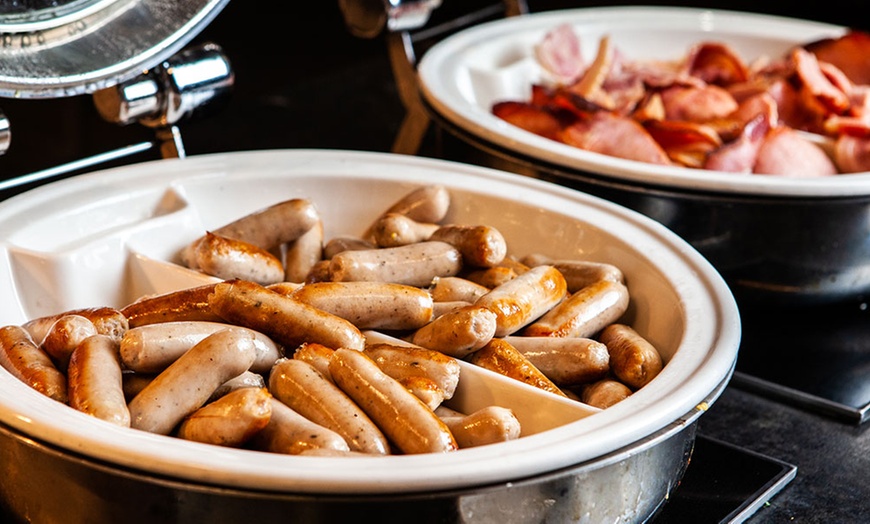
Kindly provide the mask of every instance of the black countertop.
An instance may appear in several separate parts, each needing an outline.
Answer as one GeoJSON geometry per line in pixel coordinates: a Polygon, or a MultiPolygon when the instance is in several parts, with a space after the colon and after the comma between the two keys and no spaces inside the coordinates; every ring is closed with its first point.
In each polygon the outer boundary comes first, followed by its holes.
{"type": "MultiPolygon", "coordinates": [[[[228,151],[279,148],[323,148],[389,152],[404,115],[382,38],[367,40],[353,37],[344,29],[337,5],[319,4],[310,15],[262,13],[255,3],[232,1],[198,40],[213,40],[223,47],[235,70],[237,87],[227,106],[213,116],[181,125],[188,155],[228,151]]],[[[757,512],[748,522],[852,523],[870,521],[870,423],[860,424],[842,421],[731,384],[699,422],[699,433],[797,465],[797,476],[757,512]]],[[[13,137],[12,148],[0,161],[3,178],[41,169],[153,137],[150,131],[137,125],[119,128],[98,119],[88,96],[60,100],[0,100],[0,107],[11,121],[13,137]]],[[[758,6],[750,2],[698,2],[694,5],[787,15],[840,24],[854,23],[862,1],[826,1],[823,13],[818,3],[803,7],[758,6]]],[[[557,8],[616,4],[605,2],[572,2],[528,1],[531,12],[557,8]]],[[[430,155],[431,130],[419,154],[430,155]]],[[[445,0],[444,10],[456,8],[457,3],[445,0]]],[[[687,2],[668,5],[693,5],[687,2]]]]}

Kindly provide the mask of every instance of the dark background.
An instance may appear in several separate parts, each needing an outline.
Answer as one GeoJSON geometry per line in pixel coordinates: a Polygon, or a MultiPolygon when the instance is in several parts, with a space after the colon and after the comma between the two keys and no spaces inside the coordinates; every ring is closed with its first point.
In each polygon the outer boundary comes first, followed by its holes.
{"type": "MultiPolygon", "coordinates": [[[[213,115],[180,125],[187,154],[275,148],[329,148],[389,151],[405,111],[397,95],[383,35],[369,40],[352,36],[345,26],[337,1],[306,2],[306,14],[293,12],[277,14],[259,2],[231,1],[195,42],[210,40],[221,45],[236,73],[235,89],[228,105],[213,115]]],[[[0,179],[36,171],[112,149],[153,138],[153,131],[138,124],[120,127],[99,118],[89,94],[65,99],[39,100],[0,99],[0,107],[11,123],[12,141],[9,151],[0,158],[0,179]]],[[[787,3],[733,0],[714,2],[645,2],[649,5],[677,5],[761,12],[847,25],[859,22],[870,25],[870,19],[863,18],[863,0],[830,0],[826,2],[787,3]]],[[[494,3],[498,0],[443,0],[442,6],[434,11],[429,27],[494,3]]],[[[550,0],[528,0],[529,12],[590,6],[617,5],[626,2],[577,2],[550,0]]]]}

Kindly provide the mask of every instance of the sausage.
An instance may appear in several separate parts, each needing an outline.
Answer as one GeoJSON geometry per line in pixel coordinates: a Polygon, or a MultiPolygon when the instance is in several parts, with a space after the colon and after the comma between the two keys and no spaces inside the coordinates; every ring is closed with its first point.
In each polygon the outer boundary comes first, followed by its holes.
{"type": "Polygon", "coordinates": [[[488,268],[470,270],[462,276],[467,279],[472,281],[491,290],[505,283],[514,279],[520,274],[514,268],[505,266],[496,266],[488,268]]]}
{"type": "Polygon", "coordinates": [[[495,313],[486,307],[475,305],[469,305],[446,313],[418,329],[411,336],[410,341],[416,345],[443,353],[456,358],[463,358],[487,344],[493,337],[497,329],[497,317],[495,313]]]}
{"type": "Polygon", "coordinates": [[[330,260],[324,259],[314,264],[306,276],[303,283],[308,283],[326,281],[331,281],[332,279],[330,271],[330,260]]]}
{"type": "Polygon", "coordinates": [[[611,264],[584,260],[562,259],[555,259],[539,254],[532,254],[523,258],[523,262],[530,266],[545,265],[551,265],[555,267],[562,273],[566,280],[569,292],[573,293],[595,282],[602,280],[608,280],[625,284],[624,275],[618,267],[611,264]]]}
{"type": "Polygon", "coordinates": [[[467,415],[443,406],[435,408],[435,413],[448,427],[455,438],[460,449],[508,441],[519,438],[521,431],[521,424],[511,409],[498,406],[487,406],[467,415]]]}
{"type": "Polygon", "coordinates": [[[443,392],[446,399],[452,398],[458,385],[460,374],[460,366],[456,359],[447,356],[440,352],[420,347],[401,346],[385,343],[368,344],[364,351],[386,374],[401,382],[404,378],[416,376],[425,377],[432,380],[443,392]]]}
{"type": "Polygon", "coordinates": [[[122,370],[117,342],[107,335],[92,335],[79,344],[71,354],[68,371],[68,385],[69,405],[77,410],[122,427],[130,427],[131,419],[123,389],[122,370]]]}
{"type": "Polygon", "coordinates": [[[456,442],[446,425],[442,422],[426,404],[381,370],[375,362],[362,352],[341,348],[335,352],[330,364],[329,369],[335,383],[363,409],[397,448],[405,454],[454,451],[458,448],[456,442]]]}
{"type": "MultiPolygon", "coordinates": [[[[384,211],[378,218],[389,213],[401,214],[419,222],[430,223],[437,223],[443,220],[449,210],[451,198],[448,190],[441,184],[431,184],[419,187],[409,192],[384,211]]],[[[367,229],[362,238],[371,239],[374,224],[367,229]]]]}
{"type": "Polygon", "coordinates": [[[590,338],[603,328],[619,319],[628,308],[629,296],[627,288],[621,283],[606,280],[594,283],[569,296],[559,304],[536,321],[525,328],[521,334],[528,336],[545,336],[590,338]]]}
{"type": "Polygon", "coordinates": [[[141,298],[122,308],[121,312],[128,321],[130,328],[151,324],[179,321],[209,321],[218,322],[223,319],[210,309],[208,297],[217,283],[209,283],[193,287],[141,298]]]}
{"type": "Polygon", "coordinates": [[[406,245],[428,240],[429,238],[440,226],[433,223],[419,222],[399,213],[386,213],[375,222],[372,227],[372,239],[377,247],[394,247],[406,245]]]}
{"type": "Polygon", "coordinates": [[[444,242],[426,241],[404,246],[367,250],[346,251],[335,255],[330,262],[329,271],[333,281],[370,281],[389,282],[419,287],[424,287],[430,284],[435,277],[455,276],[462,268],[461,255],[457,249],[444,242]]]}
{"type": "Polygon", "coordinates": [[[328,365],[335,350],[321,344],[313,343],[303,343],[292,354],[293,359],[305,361],[311,365],[321,373],[326,378],[331,380],[328,369],[328,365]]]}
{"type": "Polygon", "coordinates": [[[467,358],[470,363],[549,392],[562,396],[567,396],[551,380],[539,370],[520,352],[508,342],[500,338],[494,338],[485,346],[467,358]]]}
{"type": "Polygon", "coordinates": [[[336,433],[307,419],[273,397],[271,401],[271,413],[270,420],[266,427],[258,433],[251,439],[250,443],[254,449],[277,453],[296,455],[313,450],[332,450],[338,452],[348,452],[349,448],[343,437],[336,433]]]}
{"type": "Polygon", "coordinates": [[[493,227],[485,225],[469,225],[452,224],[442,226],[431,234],[429,240],[446,242],[457,248],[461,254],[464,266],[489,268],[496,266],[503,261],[507,253],[507,243],[499,230],[493,227]]]}
{"type": "Polygon", "coordinates": [[[157,375],[152,373],[137,373],[123,368],[122,373],[122,382],[125,398],[128,403],[151,382],[155,379],[157,375]]]}
{"type": "Polygon", "coordinates": [[[503,338],[522,353],[528,360],[554,383],[561,387],[573,386],[598,380],[604,377],[610,369],[610,355],[606,345],[593,339],[573,337],[537,337],[509,336],[503,338]]]}
{"type": "Polygon", "coordinates": [[[256,348],[253,334],[247,330],[241,330],[230,327],[210,335],[195,345],[161,373],[130,401],[131,428],[167,435],[187,416],[203,405],[220,385],[249,369],[256,357],[256,348]]]}
{"type": "Polygon", "coordinates": [[[96,326],[84,316],[72,314],[62,316],[52,324],[40,345],[41,349],[52,358],[59,370],[63,371],[67,369],[71,354],[82,341],[91,336],[98,334],[96,326]]]}
{"type": "Polygon", "coordinates": [[[283,359],[274,366],[269,378],[269,389],[276,398],[306,418],[341,435],[346,441],[350,450],[384,455],[389,453],[389,445],[385,436],[365,412],[345,393],[308,363],[301,360],[283,359]]]}
{"type": "Polygon", "coordinates": [[[486,307],[496,314],[497,322],[496,337],[503,337],[518,331],[548,311],[561,301],[566,296],[566,283],[560,272],[551,266],[538,266],[507,282],[496,287],[476,301],[475,305],[486,307]]]}
{"type": "Polygon", "coordinates": [[[445,400],[445,396],[444,392],[435,381],[427,377],[421,376],[407,376],[407,377],[396,379],[402,386],[422,401],[428,408],[433,410],[439,406],[445,400]]]}
{"type": "Polygon", "coordinates": [[[655,347],[628,325],[620,324],[613,324],[604,328],[599,335],[599,341],[605,345],[610,355],[610,366],[615,376],[622,382],[631,388],[638,389],[644,386],[659,374],[662,369],[663,365],[661,356],[655,347]]]}
{"type": "Polygon", "coordinates": [[[437,318],[443,315],[463,307],[471,306],[474,305],[470,302],[460,301],[453,301],[449,302],[433,302],[433,318],[437,318]]]}
{"type": "Polygon", "coordinates": [[[247,242],[231,238],[223,237],[208,231],[205,236],[198,242],[194,252],[196,264],[200,271],[224,280],[235,278],[249,280],[264,285],[284,281],[284,267],[280,259],[268,251],[247,242]]]}
{"type": "Polygon", "coordinates": [[[247,387],[235,390],[198,409],[184,419],[179,426],[177,436],[183,439],[227,447],[241,447],[269,424],[272,411],[272,396],[266,388],[247,387]]]}
{"type": "Polygon", "coordinates": [[[286,348],[295,347],[305,342],[317,342],[332,348],[344,347],[361,350],[365,347],[365,340],[360,330],[347,320],[318,309],[254,283],[240,280],[233,280],[217,284],[209,298],[210,307],[227,322],[249,328],[267,335],[278,344],[286,348]]]}
{"type": "MultiPolygon", "coordinates": [[[[120,341],[120,353],[122,361],[127,369],[142,373],[153,373],[160,372],[195,345],[206,337],[230,326],[222,322],[196,321],[180,321],[140,326],[130,329],[120,341]]],[[[250,370],[257,373],[267,373],[276,361],[283,356],[283,350],[270,338],[262,333],[251,330],[257,352],[256,358],[250,370]]]]}
{"type": "Polygon", "coordinates": [[[21,326],[30,333],[32,340],[39,344],[43,341],[48,332],[57,320],[66,315],[77,315],[85,317],[93,323],[98,333],[107,335],[118,341],[129,327],[128,320],[119,309],[109,307],[91,307],[75,309],[52,315],[36,318],[26,322],[21,326]]]}
{"type": "Polygon", "coordinates": [[[490,288],[484,286],[470,280],[456,276],[450,277],[441,277],[435,278],[429,288],[429,292],[434,302],[445,302],[462,301],[472,303],[490,291],[490,288]]]}
{"type": "Polygon", "coordinates": [[[0,328],[0,365],[25,384],[54,400],[66,404],[68,400],[68,388],[66,376],[58,370],[48,355],[37,346],[26,329],[20,326],[10,325],[0,328]]]}
{"type": "Polygon", "coordinates": [[[323,257],[323,244],[324,232],[322,220],[318,220],[308,231],[286,245],[284,256],[284,280],[290,282],[303,283],[312,269],[323,257]]]}
{"type": "MultiPolygon", "coordinates": [[[[313,227],[319,219],[319,214],[312,202],[306,199],[290,199],[272,205],[244,216],[212,231],[216,235],[243,241],[269,251],[297,238],[313,227]]],[[[191,268],[196,269],[193,253],[203,237],[200,237],[187,246],[181,254],[182,262],[191,268]]]]}
{"type": "Polygon", "coordinates": [[[624,384],[616,380],[610,379],[603,379],[583,387],[581,394],[581,402],[597,408],[605,409],[630,396],[632,392],[630,388],[624,384]]]}
{"type": "Polygon", "coordinates": [[[340,252],[352,250],[365,250],[378,248],[373,242],[360,238],[344,236],[331,238],[323,247],[323,258],[327,260],[340,252]]]}
{"type": "Polygon", "coordinates": [[[380,282],[356,281],[352,282],[323,282],[306,284],[292,292],[290,296],[299,301],[347,320],[360,329],[411,330],[421,327],[433,319],[433,301],[431,295],[421,288],[400,284],[380,282]]]}
{"type": "Polygon", "coordinates": [[[261,374],[248,370],[239,375],[228,380],[216,389],[209,398],[207,402],[212,402],[234,391],[245,388],[266,388],[265,378],[261,374]]]}

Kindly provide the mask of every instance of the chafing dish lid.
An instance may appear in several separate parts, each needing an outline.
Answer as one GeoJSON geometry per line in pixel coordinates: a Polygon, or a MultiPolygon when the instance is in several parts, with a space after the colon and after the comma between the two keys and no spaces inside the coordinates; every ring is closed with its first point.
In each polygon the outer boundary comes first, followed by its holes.
{"type": "Polygon", "coordinates": [[[10,98],[57,98],[93,92],[131,78],[158,64],[178,51],[207,26],[229,0],[13,0],[0,3],[0,96],[10,98]]]}

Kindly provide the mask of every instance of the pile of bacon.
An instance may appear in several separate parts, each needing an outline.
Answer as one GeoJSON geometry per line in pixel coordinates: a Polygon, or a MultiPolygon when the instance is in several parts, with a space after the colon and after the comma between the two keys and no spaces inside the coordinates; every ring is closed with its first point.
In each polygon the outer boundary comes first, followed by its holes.
{"type": "Polygon", "coordinates": [[[536,47],[536,58],[549,79],[533,84],[530,99],[494,102],[493,115],[533,133],[592,152],[648,163],[732,172],[797,176],[819,176],[870,171],[870,59],[870,34],[854,31],[837,38],[824,39],[793,48],[785,56],[774,59],[763,56],[748,64],[727,44],[712,41],[695,44],[679,61],[631,61],[620,53],[605,35],[599,42],[598,53],[591,63],[582,58],[580,38],[568,24],[551,29],[536,47]]]}

